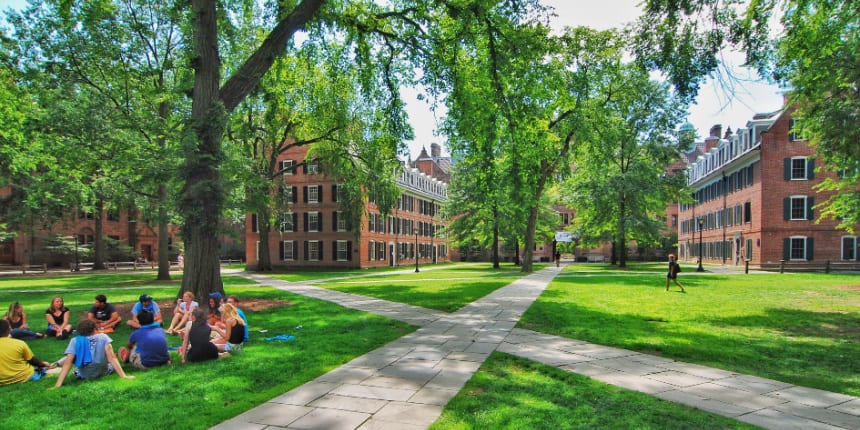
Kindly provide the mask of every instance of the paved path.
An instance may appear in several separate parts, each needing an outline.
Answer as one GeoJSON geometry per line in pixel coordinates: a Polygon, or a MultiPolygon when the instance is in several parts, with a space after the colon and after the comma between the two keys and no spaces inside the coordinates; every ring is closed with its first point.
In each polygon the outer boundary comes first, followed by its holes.
{"type": "Polygon", "coordinates": [[[491,353],[496,350],[589,376],[598,380],[771,429],[860,429],[860,399],[853,397],[725,371],[616,348],[514,328],[524,312],[560,271],[554,267],[549,267],[512,283],[451,314],[418,307],[282,281],[259,275],[242,275],[283,290],[337,303],[350,308],[371,312],[416,325],[421,328],[213,428],[218,429],[325,429],[398,430],[425,429],[437,420],[448,401],[455,396],[491,353]]]}

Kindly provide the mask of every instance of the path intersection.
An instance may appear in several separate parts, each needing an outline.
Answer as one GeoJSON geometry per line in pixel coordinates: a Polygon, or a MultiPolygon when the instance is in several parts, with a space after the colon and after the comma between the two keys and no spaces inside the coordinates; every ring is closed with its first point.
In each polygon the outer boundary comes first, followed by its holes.
{"type": "Polygon", "coordinates": [[[770,429],[794,429],[815,430],[860,429],[860,398],[702,366],[622,349],[515,328],[521,316],[560,271],[557,267],[547,267],[495,291],[453,313],[449,313],[316,287],[306,283],[292,283],[257,274],[243,273],[239,275],[279,289],[406,322],[420,328],[263,404],[214,427],[218,430],[254,429],[397,430],[426,429],[439,418],[445,406],[461,389],[493,351],[503,352],[588,376],[597,380],[770,429]]]}

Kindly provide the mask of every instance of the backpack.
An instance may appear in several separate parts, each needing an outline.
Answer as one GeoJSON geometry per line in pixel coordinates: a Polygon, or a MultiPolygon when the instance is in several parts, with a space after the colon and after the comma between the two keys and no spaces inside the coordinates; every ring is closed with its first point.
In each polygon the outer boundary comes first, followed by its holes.
{"type": "Polygon", "coordinates": [[[678,273],[682,272],[682,269],[679,263],[676,262],[675,265],[675,272],[678,273]]]}

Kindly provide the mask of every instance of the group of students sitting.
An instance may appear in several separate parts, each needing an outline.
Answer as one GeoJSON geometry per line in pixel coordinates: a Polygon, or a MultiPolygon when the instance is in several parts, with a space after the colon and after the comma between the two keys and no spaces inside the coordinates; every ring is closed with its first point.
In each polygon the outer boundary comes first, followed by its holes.
{"type": "Polygon", "coordinates": [[[48,363],[35,357],[22,339],[28,340],[42,337],[67,338],[74,332],[68,322],[69,310],[63,304],[62,298],[56,297],[45,315],[50,325],[44,335],[32,332],[23,334],[21,320],[26,331],[26,318],[21,307],[17,332],[8,314],[0,322],[0,385],[40,379],[45,374],[59,368],[55,387],[60,387],[74,366],[74,375],[80,379],[93,379],[116,372],[121,378],[135,378],[123,371],[121,362],[129,363],[137,369],[146,369],[171,363],[166,334],[182,335],[183,341],[178,351],[181,363],[205,361],[218,358],[225,353],[239,353],[248,338],[247,320],[235,296],[230,296],[225,303],[221,303],[223,297],[218,291],[209,295],[209,314],[199,307],[192,292],[185,292],[175,308],[173,319],[166,332],[162,327],[162,316],[157,304],[148,294],[141,295],[131,310],[132,317],[126,323],[134,329],[125,346],[114,353],[111,338],[106,334],[113,332],[122,319],[104,295],[98,295],[86,318],[80,321],[75,328],[77,336],[72,338],[65,350],[63,358],[53,363],[48,363]]]}

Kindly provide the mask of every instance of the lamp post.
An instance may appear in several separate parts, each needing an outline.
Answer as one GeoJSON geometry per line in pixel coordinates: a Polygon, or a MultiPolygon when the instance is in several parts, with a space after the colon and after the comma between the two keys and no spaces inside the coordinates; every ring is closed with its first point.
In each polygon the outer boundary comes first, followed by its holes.
{"type": "Polygon", "coordinates": [[[702,233],[704,222],[704,218],[699,218],[698,222],[699,232],[699,239],[698,266],[696,270],[698,272],[704,272],[704,269],[702,265],[702,260],[703,256],[702,252],[703,248],[702,239],[702,233]]]}
{"type": "Polygon", "coordinates": [[[75,243],[75,264],[74,271],[79,273],[80,269],[79,253],[78,248],[78,238],[77,234],[74,235],[75,243]]]}
{"type": "Polygon", "coordinates": [[[415,240],[415,272],[418,273],[419,271],[418,249],[418,232],[416,229],[415,240]]]}

